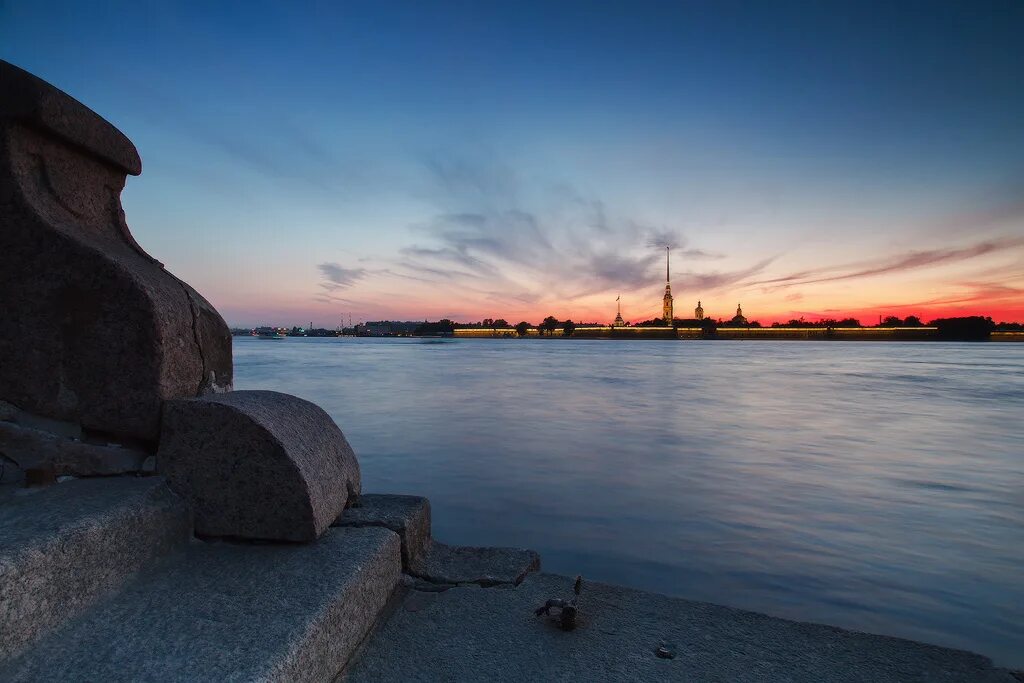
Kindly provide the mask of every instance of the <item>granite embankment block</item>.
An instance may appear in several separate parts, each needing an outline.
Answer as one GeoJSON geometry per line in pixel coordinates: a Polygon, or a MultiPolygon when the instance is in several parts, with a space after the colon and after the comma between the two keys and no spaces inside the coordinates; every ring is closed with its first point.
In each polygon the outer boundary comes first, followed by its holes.
{"type": "Polygon", "coordinates": [[[563,631],[550,619],[534,616],[534,610],[553,597],[571,597],[573,578],[534,573],[516,587],[459,587],[431,594],[411,589],[387,622],[378,629],[346,672],[346,681],[604,681],[824,681],[876,683],[918,681],[1020,683],[1015,677],[980,655],[895,638],[859,633],[822,625],[795,622],[706,603],[694,602],[610,585],[584,582],[577,630],[563,631]],[[656,655],[659,646],[671,659],[656,655]]]}
{"type": "Polygon", "coordinates": [[[125,584],[136,571],[173,550],[184,546],[191,536],[191,522],[185,503],[168,489],[161,478],[121,478],[77,480],[40,488],[0,487],[0,661],[15,654],[125,584]]]}
{"type": "Polygon", "coordinates": [[[395,532],[401,537],[403,568],[406,572],[425,555],[431,544],[431,510],[429,500],[424,497],[405,495],[377,494],[362,494],[356,504],[346,509],[333,524],[337,526],[348,527],[382,526],[395,532]]]}
{"type": "Polygon", "coordinates": [[[399,538],[392,532],[383,528],[333,529],[312,544],[252,544],[194,541],[186,551],[145,572],[116,595],[42,641],[28,654],[0,668],[0,680],[13,682],[46,680],[223,682],[230,681],[332,681],[375,622],[397,585],[401,569],[399,538]]]}
{"type": "Polygon", "coordinates": [[[360,494],[360,472],[357,458],[336,423],[317,405],[290,395],[271,391],[235,391],[188,400],[168,401],[165,406],[157,464],[171,488],[186,499],[195,512],[195,530],[198,535],[302,542],[317,539],[339,516],[348,501],[360,494]]]}
{"type": "Polygon", "coordinates": [[[450,546],[432,539],[430,505],[428,499],[416,496],[380,494],[363,494],[354,507],[347,508],[336,521],[334,526],[382,526],[398,533],[402,541],[403,571],[428,583],[443,586],[470,584],[489,586],[503,584],[518,584],[528,573],[540,570],[540,557],[536,552],[526,549],[495,547],[450,546]]]}

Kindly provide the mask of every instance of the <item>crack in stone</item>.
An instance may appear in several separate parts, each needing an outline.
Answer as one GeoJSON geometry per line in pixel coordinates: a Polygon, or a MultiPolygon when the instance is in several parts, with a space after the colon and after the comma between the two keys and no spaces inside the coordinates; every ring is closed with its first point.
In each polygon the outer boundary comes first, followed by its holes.
{"type": "MultiPolygon", "coordinates": [[[[425,574],[409,571],[408,575],[415,579],[426,582],[433,586],[444,587],[438,589],[441,591],[456,587],[471,586],[477,586],[483,588],[491,588],[505,586],[517,587],[525,579],[526,573],[518,577],[514,582],[497,579],[491,579],[483,578],[475,580],[452,582],[439,577],[435,577],[425,574]]],[[[413,590],[424,590],[413,585],[413,590]]],[[[429,592],[434,592],[430,589],[425,589],[429,592]]]]}
{"type": "Polygon", "coordinates": [[[165,270],[180,286],[188,304],[191,315],[191,326],[193,341],[196,345],[197,351],[201,361],[201,376],[194,395],[199,396],[205,393],[204,389],[207,385],[207,363],[202,343],[201,342],[198,327],[198,311],[196,306],[186,284],[181,280],[165,270]]]}

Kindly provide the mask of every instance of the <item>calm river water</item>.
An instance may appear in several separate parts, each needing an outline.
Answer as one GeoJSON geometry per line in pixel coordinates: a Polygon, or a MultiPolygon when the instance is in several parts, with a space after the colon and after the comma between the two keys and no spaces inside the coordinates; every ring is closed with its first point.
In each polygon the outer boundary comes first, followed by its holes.
{"type": "Polygon", "coordinates": [[[431,498],[436,538],[458,544],[526,546],[540,551],[544,569],[763,612],[979,651],[1004,665],[1024,666],[1024,344],[535,340],[299,339],[235,339],[236,389],[267,388],[296,394],[322,405],[342,427],[361,461],[365,492],[415,493],[431,498]]]}

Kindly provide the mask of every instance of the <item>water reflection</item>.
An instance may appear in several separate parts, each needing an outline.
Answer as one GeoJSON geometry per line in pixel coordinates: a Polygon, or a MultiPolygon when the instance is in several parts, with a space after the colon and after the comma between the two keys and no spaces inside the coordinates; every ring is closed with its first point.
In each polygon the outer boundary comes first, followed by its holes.
{"type": "Polygon", "coordinates": [[[1024,584],[1019,576],[1024,554],[1024,345],[884,343],[464,340],[429,343],[418,340],[296,339],[274,342],[243,338],[235,344],[237,388],[276,388],[320,403],[339,422],[361,459],[365,490],[428,495],[433,503],[436,535],[450,543],[524,545],[540,550],[545,569],[787,616],[971,649],[1009,665],[1024,666],[1024,584]]]}

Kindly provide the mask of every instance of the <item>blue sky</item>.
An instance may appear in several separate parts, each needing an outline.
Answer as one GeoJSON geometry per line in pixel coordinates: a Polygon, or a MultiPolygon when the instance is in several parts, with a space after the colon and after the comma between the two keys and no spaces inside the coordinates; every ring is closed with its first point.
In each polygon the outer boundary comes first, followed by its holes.
{"type": "Polygon", "coordinates": [[[729,317],[740,300],[749,316],[765,320],[836,315],[984,313],[1024,319],[1024,2],[534,3],[41,3],[8,1],[0,4],[0,56],[65,89],[120,127],[139,146],[144,174],[130,180],[123,197],[129,223],[141,244],[209,298],[231,323],[338,324],[343,314],[362,319],[429,317],[606,320],[621,293],[627,319],[645,319],[660,311],[662,244],[675,245],[673,288],[681,314],[701,300],[711,315],[729,317]]]}

